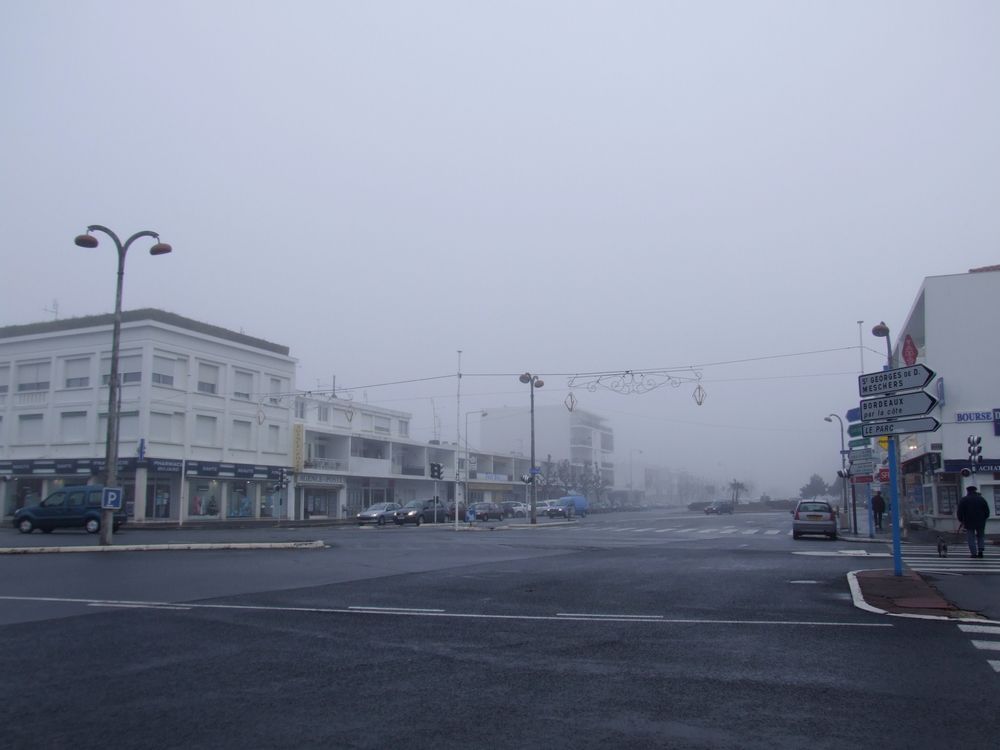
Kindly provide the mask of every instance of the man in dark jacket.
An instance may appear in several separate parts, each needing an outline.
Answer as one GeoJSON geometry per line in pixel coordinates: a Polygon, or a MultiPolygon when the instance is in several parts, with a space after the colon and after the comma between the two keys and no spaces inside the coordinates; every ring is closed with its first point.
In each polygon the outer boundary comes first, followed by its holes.
{"type": "Polygon", "coordinates": [[[958,504],[957,511],[957,517],[961,525],[965,528],[967,541],[972,558],[982,558],[984,550],[984,533],[986,522],[990,515],[990,510],[987,502],[974,486],[968,486],[966,495],[962,497],[958,504]]]}
{"type": "Polygon", "coordinates": [[[874,519],[875,530],[883,530],[883,515],[886,509],[886,505],[884,499],[879,491],[876,491],[871,499],[871,507],[874,519]]]}

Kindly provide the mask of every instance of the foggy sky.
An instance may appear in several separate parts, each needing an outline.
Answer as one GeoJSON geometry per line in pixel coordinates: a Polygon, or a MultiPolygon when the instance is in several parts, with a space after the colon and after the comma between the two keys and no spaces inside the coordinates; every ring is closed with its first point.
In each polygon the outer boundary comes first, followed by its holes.
{"type": "Polygon", "coordinates": [[[999,262],[1000,5],[993,2],[207,2],[101,2],[8,0],[0,6],[0,60],[4,115],[0,120],[0,202],[4,231],[0,324],[23,323],[60,318],[113,310],[116,257],[107,240],[94,251],[72,245],[88,224],[105,224],[123,235],[150,228],[175,247],[172,256],[150,257],[139,243],[128,255],[124,307],[156,307],[291,346],[302,389],[351,388],[354,398],[413,413],[412,436],[433,438],[437,414],[443,439],[454,440],[468,410],[527,404],[524,370],[545,376],[538,403],[562,403],[570,373],[697,367],[708,398],[696,406],[691,384],[630,396],[574,389],[579,405],[612,421],[620,457],[640,448],[644,459],[777,495],[793,495],[816,472],[829,481],[839,466],[837,427],[822,418],[857,405],[860,319],[866,370],[879,369],[885,344],[869,334],[879,319],[898,330],[924,278],[999,262]],[[456,406],[456,379],[421,380],[456,373],[462,349],[462,401],[456,406]]]}

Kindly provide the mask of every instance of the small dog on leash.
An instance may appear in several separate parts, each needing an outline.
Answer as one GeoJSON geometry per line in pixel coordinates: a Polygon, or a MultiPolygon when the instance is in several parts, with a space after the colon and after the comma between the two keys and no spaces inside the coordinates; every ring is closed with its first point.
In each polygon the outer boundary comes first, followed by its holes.
{"type": "Polygon", "coordinates": [[[942,536],[939,536],[937,540],[937,552],[938,556],[943,558],[948,556],[948,546],[946,542],[942,536]]]}

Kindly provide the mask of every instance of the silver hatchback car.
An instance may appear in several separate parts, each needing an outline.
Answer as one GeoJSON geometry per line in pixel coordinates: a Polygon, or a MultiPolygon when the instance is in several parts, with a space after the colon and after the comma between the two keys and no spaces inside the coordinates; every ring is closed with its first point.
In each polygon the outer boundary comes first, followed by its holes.
{"type": "Polygon", "coordinates": [[[835,540],[837,536],[837,518],[835,509],[827,502],[815,500],[801,500],[792,512],[793,522],[792,530],[794,540],[805,534],[825,535],[835,540]]]}

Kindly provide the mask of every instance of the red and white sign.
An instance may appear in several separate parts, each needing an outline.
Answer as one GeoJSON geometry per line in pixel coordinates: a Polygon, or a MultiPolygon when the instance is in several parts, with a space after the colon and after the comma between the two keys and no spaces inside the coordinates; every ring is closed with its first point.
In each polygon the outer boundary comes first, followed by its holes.
{"type": "Polygon", "coordinates": [[[886,466],[878,469],[878,481],[881,483],[888,483],[890,480],[889,470],[886,466]]]}
{"type": "Polygon", "coordinates": [[[871,484],[873,481],[873,475],[855,475],[851,477],[851,484],[871,484]]]}
{"type": "Polygon", "coordinates": [[[907,334],[904,339],[902,351],[903,360],[907,366],[912,366],[915,364],[918,351],[916,346],[911,336],[907,334]]]}

